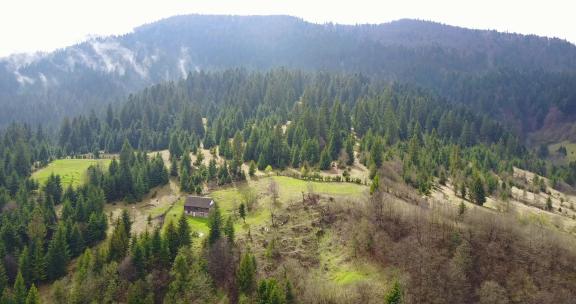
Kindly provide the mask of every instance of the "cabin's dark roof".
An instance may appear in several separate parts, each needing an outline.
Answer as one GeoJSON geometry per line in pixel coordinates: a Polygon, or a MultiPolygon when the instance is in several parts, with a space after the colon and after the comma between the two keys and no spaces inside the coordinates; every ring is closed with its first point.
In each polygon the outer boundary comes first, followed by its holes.
{"type": "Polygon", "coordinates": [[[190,196],[189,195],[186,199],[184,206],[187,207],[196,207],[209,209],[212,205],[212,199],[208,197],[190,196]]]}

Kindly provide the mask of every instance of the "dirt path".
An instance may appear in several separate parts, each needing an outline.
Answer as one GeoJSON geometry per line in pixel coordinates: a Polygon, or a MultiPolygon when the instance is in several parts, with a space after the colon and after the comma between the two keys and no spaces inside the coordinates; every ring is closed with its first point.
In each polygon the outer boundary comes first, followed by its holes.
{"type": "MultiPolygon", "coordinates": [[[[168,210],[180,197],[177,182],[174,180],[170,180],[169,184],[162,187],[156,188],[140,202],[133,204],[129,204],[122,202],[114,204],[107,204],[105,207],[105,211],[109,218],[109,222],[111,223],[120,216],[124,209],[128,211],[133,222],[132,227],[132,233],[141,233],[148,229],[152,229],[156,223],[153,221],[149,225],[148,220],[149,215],[154,218],[156,213],[161,214],[164,210],[168,210]]],[[[110,225],[108,233],[112,233],[113,225],[110,225]]]]}

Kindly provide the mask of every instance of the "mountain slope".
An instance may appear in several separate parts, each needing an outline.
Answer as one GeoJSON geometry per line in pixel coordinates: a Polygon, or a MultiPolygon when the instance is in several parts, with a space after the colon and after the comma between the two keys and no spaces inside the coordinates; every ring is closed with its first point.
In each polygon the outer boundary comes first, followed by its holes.
{"type": "MultiPolygon", "coordinates": [[[[516,70],[540,70],[550,73],[570,71],[576,69],[576,46],[562,40],[466,29],[428,22],[412,20],[404,20],[378,25],[357,25],[312,24],[290,16],[214,16],[188,15],[174,17],[139,27],[129,34],[95,39],[47,54],[11,56],[0,61],[0,103],[6,110],[0,113],[0,126],[15,120],[31,122],[55,122],[62,117],[102,106],[148,85],[185,76],[189,71],[223,69],[240,66],[252,69],[267,69],[280,66],[311,70],[326,70],[346,72],[358,72],[385,79],[412,83],[433,88],[450,86],[450,75],[477,75],[504,68],[516,70]]],[[[460,101],[458,92],[453,94],[460,101]]]]}

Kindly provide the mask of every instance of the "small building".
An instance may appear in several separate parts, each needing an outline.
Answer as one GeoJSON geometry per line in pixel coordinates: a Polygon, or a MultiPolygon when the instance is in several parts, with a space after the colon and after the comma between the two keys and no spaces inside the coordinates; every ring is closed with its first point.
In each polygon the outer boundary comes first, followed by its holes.
{"type": "Polygon", "coordinates": [[[184,213],[191,216],[198,217],[207,217],[214,204],[214,202],[211,198],[207,197],[192,196],[188,196],[184,204],[184,213]]]}

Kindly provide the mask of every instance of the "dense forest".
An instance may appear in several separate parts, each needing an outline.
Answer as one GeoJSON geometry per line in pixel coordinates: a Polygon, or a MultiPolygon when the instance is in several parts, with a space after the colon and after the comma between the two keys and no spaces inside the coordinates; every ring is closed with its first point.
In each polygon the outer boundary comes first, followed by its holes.
{"type": "Polygon", "coordinates": [[[173,17],[136,28],[134,32],[122,36],[93,39],[49,54],[15,55],[0,60],[0,304],[69,303],[254,303],[269,304],[318,303],[570,303],[576,297],[574,237],[576,168],[572,147],[559,141],[576,137],[572,125],[576,116],[576,47],[563,40],[460,28],[424,21],[404,20],[378,25],[313,24],[289,16],[189,16],[173,17]],[[95,161],[81,171],[78,181],[62,169],[41,180],[36,173],[53,169],[55,161],[95,161]],[[214,198],[204,219],[186,213],[186,200],[193,195],[214,198]],[[549,153],[563,155],[560,162],[551,161],[549,153]],[[548,144],[560,143],[552,152],[548,144]],[[148,218],[137,218],[142,209],[148,218]]]}
{"type": "Polygon", "coordinates": [[[361,161],[374,170],[382,164],[382,157],[407,159],[406,178],[426,192],[433,176],[461,170],[449,161],[451,157],[471,161],[482,173],[510,171],[513,165],[546,174],[546,166],[523,147],[520,140],[498,123],[486,116],[480,116],[463,107],[450,106],[446,100],[424,90],[398,85],[385,85],[362,76],[304,72],[280,69],[265,73],[248,72],[244,70],[232,70],[216,73],[192,73],[180,82],[154,86],[130,97],[126,103],[115,110],[111,105],[102,120],[94,114],[65,120],[60,131],[59,142],[63,154],[86,153],[96,151],[119,152],[125,137],[132,146],[144,150],[156,150],[169,149],[172,155],[179,157],[186,151],[194,151],[201,146],[208,149],[218,145],[219,154],[233,161],[234,154],[243,155],[239,161],[255,162],[261,170],[270,165],[274,168],[312,166],[327,170],[332,161],[351,161],[355,144],[359,143],[361,161]],[[247,145],[235,154],[235,147],[244,141],[247,145]],[[203,116],[207,120],[204,128],[203,116]]]}
{"type": "Polygon", "coordinates": [[[35,124],[39,122],[53,126],[58,125],[64,117],[79,114],[87,115],[87,108],[103,114],[107,103],[124,100],[128,94],[163,81],[179,79],[191,71],[219,71],[237,67],[265,71],[271,68],[283,67],[313,71],[360,73],[368,77],[429,88],[453,102],[468,104],[489,114],[498,114],[493,118],[516,127],[517,132],[523,134],[547,127],[542,121],[556,105],[562,113],[573,115],[569,105],[574,104],[574,80],[573,69],[576,65],[576,47],[563,40],[486,31],[472,30],[417,20],[404,20],[378,25],[359,25],[315,24],[287,16],[210,16],[190,15],[173,17],[140,27],[132,33],[117,37],[98,38],[48,54],[31,56],[17,55],[0,60],[0,103],[4,110],[0,114],[0,125],[5,126],[15,120],[35,124]]]}
{"type": "MultiPolygon", "coordinates": [[[[511,195],[513,167],[523,168],[574,186],[576,165],[550,167],[522,145],[522,141],[502,124],[463,105],[457,106],[428,90],[405,85],[391,84],[357,74],[312,73],[295,70],[277,69],[263,73],[236,69],[219,72],[190,72],[185,79],[156,85],[132,95],[121,105],[110,105],[102,115],[93,113],[64,119],[57,138],[51,141],[40,126],[34,131],[29,126],[13,124],[2,132],[0,176],[0,204],[3,210],[0,222],[0,286],[3,290],[2,303],[38,303],[37,285],[54,281],[53,296],[57,303],[86,303],[97,292],[103,291],[102,302],[152,303],[213,302],[223,291],[231,302],[283,303],[308,302],[304,287],[294,280],[293,274],[258,274],[256,260],[244,238],[239,244],[235,239],[234,219],[223,215],[216,206],[208,218],[209,234],[198,244],[193,244],[194,234],[184,216],[166,227],[139,234],[131,232],[131,219],[127,212],[116,218],[104,214],[104,204],[120,201],[139,202],[151,189],[167,184],[172,177],[184,193],[204,193],[206,185],[223,185],[242,181],[257,170],[294,168],[302,172],[301,178],[319,179],[308,172],[348,166],[357,161],[369,168],[369,180],[352,179],[343,175],[342,181],[371,185],[372,205],[386,199],[390,185],[400,182],[426,196],[437,186],[450,182],[460,197],[481,206],[490,195],[505,198],[511,195]],[[99,157],[102,152],[118,154],[107,168],[89,167],[87,184],[63,189],[59,175],[52,175],[42,186],[29,177],[31,172],[59,156],[99,157]],[[203,162],[201,149],[207,149],[224,160],[203,162]],[[166,166],[160,154],[148,155],[145,151],[170,151],[170,166],[166,166]],[[68,275],[68,264],[75,259],[75,270],[68,275]]],[[[446,294],[442,301],[471,302],[477,297],[466,295],[464,286],[478,288],[485,279],[472,276],[471,267],[497,267],[495,262],[470,256],[471,246],[483,248],[485,235],[465,243],[459,240],[438,239],[424,246],[453,246],[455,270],[446,274],[447,280],[458,279],[461,285],[449,287],[460,291],[446,294]],[[476,259],[476,266],[461,265],[471,258],[476,259]]],[[[344,237],[354,238],[358,253],[379,260],[388,258],[409,273],[415,271],[398,258],[381,256],[363,234],[386,238],[396,238],[399,230],[414,224],[411,219],[398,218],[392,212],[377,218],[370,204],[365,207],[375,225],[344,237]]],[[[420,281],[408,281],[392,289],[385,298],[393,300],[403,294],[408,302],[419,302],[432,296],[425,293],[420,281]]],[[[346,206],[330,210],[331,222],[349,226],[367,216],[360,211],[346,211],[346,206]],[[341,212],[357,214],[353,218],[341,219],[341,212]]],[[[501,292],[501,286],[491,281],[488,287],[501,292]]],[[[520,240],[515,250],[524,250],[527,245],[520,240]]],[[[483,225],[470,218],[468,225],[483,225]]],[[[450,255],[441,255],[438,260],[450,259],[450,255]]],[[[436,227],[424,233],[437,234],[436,227]]],[[[532,269],[523,269],[532,278],[532,269]]],[[[454,230],[459,239],[463,231],[454,230]]],[[[526,261],[535,259],[535,252],[526,261]]]]}

